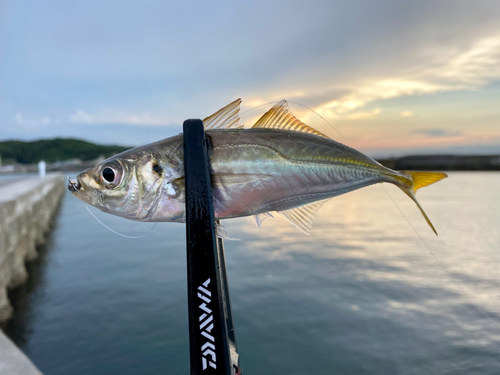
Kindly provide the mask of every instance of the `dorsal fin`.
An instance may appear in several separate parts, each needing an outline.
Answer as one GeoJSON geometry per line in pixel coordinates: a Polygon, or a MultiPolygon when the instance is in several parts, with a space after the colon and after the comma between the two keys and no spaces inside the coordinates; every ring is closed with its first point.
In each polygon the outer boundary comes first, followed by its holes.
{"type": "Polygon", "coordinates": [[[286,219],[293,225],[306,234],[309,235],[311,229],[312,223],[316,214],[319,209],[328,199],[318,201],[307,205],[291,209],[284,211],[279,211],[277,212],[286,219]]]}
{"type": "Polygon", "coordinates": [[[203,120],[204,125],[206,130],[213,129],[219,129],[242,128],[239,124],[239,114],[241,99],[237,99],[223,108],[203,120]]]}
{"type": "Polygon", "coordinates": [[[307,125],[303,123],[292,114],[289,109],[286,100],[282,100],[275,105],[267,112],[254,124],[252,128],[269,128],[287,130],[310,133],[326,138],[330,138],[329,137],[307,125]]]}

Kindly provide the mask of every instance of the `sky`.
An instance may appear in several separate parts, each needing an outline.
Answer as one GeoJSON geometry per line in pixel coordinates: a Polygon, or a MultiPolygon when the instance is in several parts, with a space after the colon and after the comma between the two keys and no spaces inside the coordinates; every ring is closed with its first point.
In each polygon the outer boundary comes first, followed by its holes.
{"type": "MultiPolygon", "coordinates": [[[[237,98],[243,98],[242,112],[266,103],[287,99],[294,114],[303,121],[335,139],[376,157],[440,153],[475,154],[500,153],[500,1],[357,0],[343,1],[161,1],[51,1],[0,0],[0,140],[14,139],[29,140],[62,137],[80,138],[102,144],[141,145],[181,133],[184,119],[206,117],[237,98]]],[[[272,105],[267,104],[241,116],[247,127],[272,105]]]]}

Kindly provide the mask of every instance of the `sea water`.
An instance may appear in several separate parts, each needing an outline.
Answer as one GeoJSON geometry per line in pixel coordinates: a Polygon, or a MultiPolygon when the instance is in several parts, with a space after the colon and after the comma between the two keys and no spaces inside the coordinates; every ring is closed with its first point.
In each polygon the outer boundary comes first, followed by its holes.
{"type": "MultiPolygon", "coordinates": [[[[445,180],[419,191],[417,196],[440,235],[435,236],[412,201],[393,186],[372,186],[330,200],[318,213],[310,236],[306,236],[278,216],[266,220],[258,230],[252,217],[223,221],[229,234],[242,240],[225,242],[227,268],[237,343],[242,367],[245,374],[468,374],[500,374],[500,172],[454,172],[445,180]]],[[[39,260],[29,265],[30,281],[10,294],[17,311],[5,330],[44,374],[189,374],[189,352],[186,285],[185,225],[161,222],[145,237],[133,240],[121,237],[105,229],[87,211],[82,204],[67,191],[53,230],[39,260]]],[[[153,224],[137,223],[97,212],[98,217],[115,230],[131,235],[145,234],[153,224]]]]}

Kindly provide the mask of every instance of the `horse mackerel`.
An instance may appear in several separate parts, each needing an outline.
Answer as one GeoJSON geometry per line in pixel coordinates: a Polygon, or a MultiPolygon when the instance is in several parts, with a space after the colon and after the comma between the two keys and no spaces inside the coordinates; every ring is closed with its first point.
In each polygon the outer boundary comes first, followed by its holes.
{"type": "MultiPolygon", "coordinates": [[[[330,198],[370,185],[383,182],[391,183],[402,189],[417,205],[428,224],[437,235],[434,227],[415,197],[416,190],[447,177],[446,173],[421,171],[395,171],[385,167],[369,157],[354,149],[333,140],[298,120],[289,110],[286,101],[279,102],[259,119],[251,129],[243,129],[239,124],[239,106],[242,100],[238,99],[204,120],[209,147],[214,209],[216,219],[233,218],[254,215],[258,225],[274,211],[278,212],[292,224],[305,233],[309,234],[314,216],[323,203],[330,198]]],[[[182,134],[129,150],[112,157],[79,174],[76,180],[70,180],[68,187],[77,198],[106,212],[133,220],[155,222],[185,222],[185,191],[182,134]]]]}

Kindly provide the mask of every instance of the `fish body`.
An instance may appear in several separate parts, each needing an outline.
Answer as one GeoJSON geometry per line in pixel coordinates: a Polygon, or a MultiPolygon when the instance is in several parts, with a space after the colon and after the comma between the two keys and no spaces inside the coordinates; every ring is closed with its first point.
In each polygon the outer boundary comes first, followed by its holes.
{"type": "Polygon", "coordinates": [[[393,173],[370,158],[355,150],[332,140],[311,134],[283,130],[265,129],[249,129],[245,130],[220,131],[206,132],[210,145],[209,153],[212,167],[215,212],[219,218],[246,216],[272,211],[282,211],[332,197],[379,182],[389,181],[393,173]]]}
{"type": "MultiPolygon", "coordinates": [[[[221,219],[255,215],[258,225],[275,210],[303,232],[309,233],[315,213],[327,199],[376,183],[387,182],[398,186],[415,201],[432,229],[436,231],[414,197],[415,190],[447,176],[442,172],[397,172],[383,166],[371,158],[354,149],[333,140],[302,123],[289,112],[285,102],[280,102],[268,112],[250,129],[241,129],[237,124],[239,106],[233,102],[205,120],[210,163],[215,217],[221,219]]],[[[69,187],[78,198],[107,212],[133,220],[157,222],[162,221],[185,222],[184,148],[182,134],[158,142],[128,150],[102,162],[77,176],[77,182],[70,182],[69,187]]]]}

